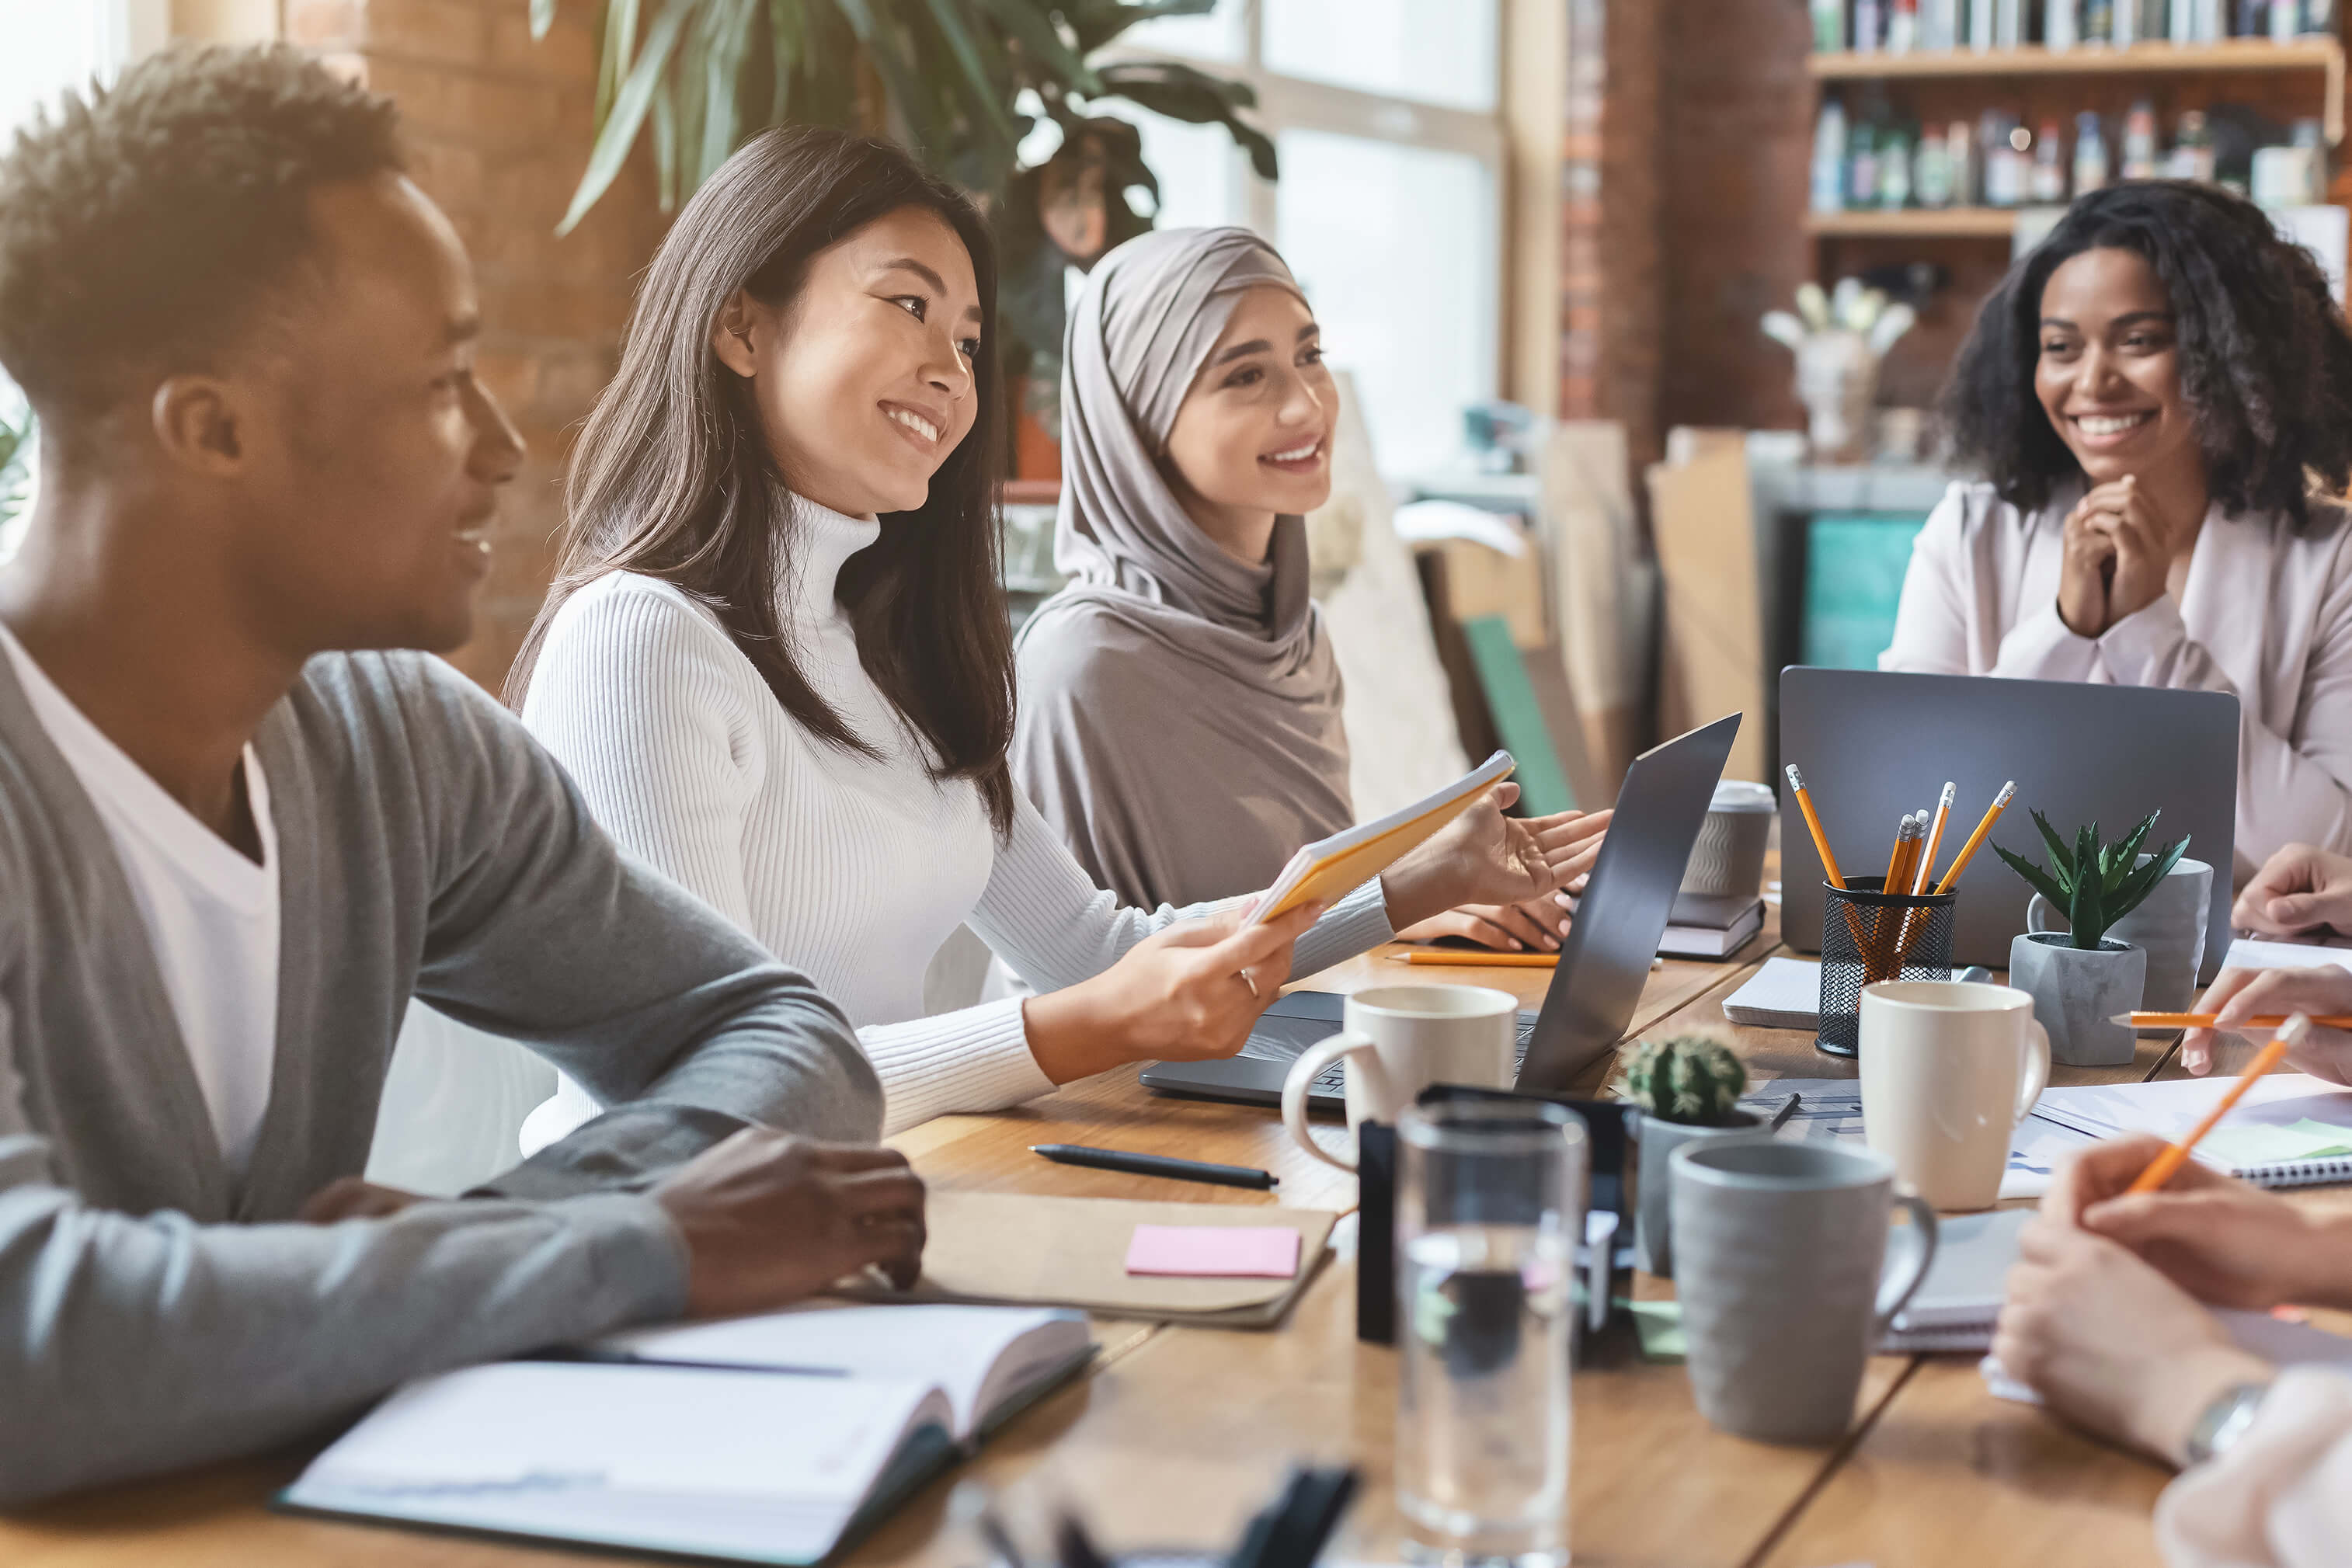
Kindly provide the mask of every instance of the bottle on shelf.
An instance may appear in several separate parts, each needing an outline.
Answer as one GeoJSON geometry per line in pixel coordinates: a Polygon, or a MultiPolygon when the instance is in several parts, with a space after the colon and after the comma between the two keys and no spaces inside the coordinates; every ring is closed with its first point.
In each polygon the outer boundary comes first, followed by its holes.
{"type": "Polygon", "coordinates": [[[1850,132],[1846,205],[1853,210],[1863,210],[1877,206],[1879,186],[1878,131],[1873,120],[1866,116],[1854,122],[1850,132]]]}
{"type": "Polygon", "coordinates": [[[2043,20],[2043,42],[2046,47],[2054,52],[2070,50],[2082,41],[2083,0],[2047,0],[2043,20]]]}
{"type": "Polygon", "coordinates": [[[1813,48],[1818,52],[1840,52],[1847,48],[1846,20],[1846,6],[1843,0],[1810,0],[1813,32],[1813,48]]]}
{"type": "Polygon", "coordinates": [[[2053,118],[2043,120],[2036,136],[2030,187],[2032,202],[2043,204],[2063,204],[2067,197],[2067,178],[2061,122],[2053,118]]]}
{"type": "Polygon", "coordinates": [[[1980,183],[1981,160],[1976,152],[1973,128],[1967,120],[1955,120],[1948,126],[1944,139],[1945,159],[1948,169],[1952,204],[1965,206],[1979,204],[1982,200],[1980,183]]]}
{"type": "Polygon", "coordinates": [[[1919,23],[1920,47],[1928,51],[1948,52],[1959,47],[1962,41],[1961,0],[1921,0],[1919,23]]]}
{"type": "Polygon", "coordinates": [[[1892,0],[1886,19],[1886,52],[1895,55],[1906,55],[1917,48],[1919,42],[1919,19],[1916,0],[1892,0]]]}
{"type": "Polygon", "coordinates": [[[2099,115],[2088,110],[2078,113],[2073,170],[2073,190],[2076,196],[2103,188],[2110,182],[2109,158],[2099,115]]]}
{"type": "Polygon", "coordinates": [[[2306,37],[2333,37],[2339,34],[2338,0],[2303,0],[2302,34],[2306,37]]]}
{"type": "MultiPolygon", "coordinates": [[[[2081,35],[2085,41],[2099,45],[2105,45],[2113,41],[2116,6],[2113,0],[2082,0],[2083,13],[2080,24],[2081,35]]],[[[2067,0],[2061,0],[2063,5],[2067,0]]]]}
{"type": "Polygon", "coordinates": [[[1885,210],[1899,210],[1912,204],[1912,159],[1913,133],[1907,126],[1898,123],[1889,128],[1881,137],[1879,161],[1879,205],[1885,210]]]}
{"type": "Polygon", "coordinates": [[[2263,36],[2267,32],[2270,7],[2266,0],[2237,0],[2232,36],[2252,37],[2263,36]]]}
{"type": "Polygon", "coordinates": [[[1944,209],[1953,204],[1952,162],[1946,148],[1945,131],[1931,124],[1922,129],[1914,152],[1912,181],[1913,196],[1921,208],[1944,209]]]}
{"type": "Polygon", "coordinates": [[[2121,176],[2126,180],[2154,179],[2159,174],[2157,121],[2154,108],[2146,99],[2135,102],[2126,118],[2122,141],[2121,176]]]}
{"type": "Polygon", "coordinates": [[[1814,213],[1837,213],[1844,208],[1847,158],[1847,130],[1844,110],[1839,99],[1829,95],[1824,99],[1817,122],[1811,169],[1810,203],[1814,213]]]}
{"type": "Polygon", "coordinates": [[[1875,53],[1880,51],[1884,37],[1884,0],[1853,0],[1852,48],[1860,53],[1875,53]]]}
{"type": "Polygon", "coordinates": [[[2160,17],[2163,4],[2159,0],[2151,7],[2148,0],[2111,0],[2112,18],[2109,38],[2116,47],[2126,47],[2161,35],[2163,28],[2160,17]]]}
{"type": "Polygon", "coordinates": [[[2173,178],[2210,183],[2216,177],[2215,148],[2205,114],[2200,110],[2184,110],[2179,120],[2168,172],[2173,178]]]}
{"type": "Polygon", "coordinates": [[[2025,198],[2029,163],[2025,149],[2031,145],[2030,135],[2013,115],[1989,110],[1982,119],[1979,137],[1982,159],[1983,201],[1988,206],[2007,208],[2020,205],[2025,198]]]}
{"type": "Polygon", "coordinates": [[[2269,20],[2269,35],[2275,41],[2290,41],[2304,31],[2303,7],[2298,0],[2272,0],[2269,20]]]}

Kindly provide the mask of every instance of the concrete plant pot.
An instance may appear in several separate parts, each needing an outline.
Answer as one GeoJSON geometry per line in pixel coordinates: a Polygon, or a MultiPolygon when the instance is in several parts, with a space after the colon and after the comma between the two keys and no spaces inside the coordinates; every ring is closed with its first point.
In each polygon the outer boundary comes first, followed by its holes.
{"type": "Polygon", "coordinates": [[[1757,1132],[1761,1121],[1752,1113],[1735,1110],[1730,1120],[1719,1125],[1689,1124],[1664,1121],[1642,1113],[1635,1134],[1639,1148],[1637,1175],[1634,1245],[1636,1267],[1659,1278],[1672,1278],[1670,1157],[1676,1149],[1692,1141],[1757,1132]]]}
{"type": "Polygon", "coordinates": [[[2053,1062],[2073,1066],[2097,1067],[2123,1065],[2134,1060],[2137,1038],[2131,1027],[2110,1020],[2140,1006],[2147,959],[2143,949],[2108,936],[2095,951],[2069,946],[2070,937],[2058,934],[2028,934],[2014,937],[2011,952],[2010,984],[2032,997],[2035,1018],[2048,1033],[2053,1062]]]}

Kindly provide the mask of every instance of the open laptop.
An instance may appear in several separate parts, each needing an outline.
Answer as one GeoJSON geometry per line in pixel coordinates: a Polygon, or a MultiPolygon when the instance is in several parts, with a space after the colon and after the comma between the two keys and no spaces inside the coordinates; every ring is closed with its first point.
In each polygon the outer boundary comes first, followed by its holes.
{"type": "MultiPolygon", "coordinates": [[[[1634,760],[1621,789],[1613,819],[1563,946],[1540,1013],[1519,1013],[1521,1060],[1517,1082],[1529,1089],[1560,1090],[1621,1039],[1642,994],[1689,860],[1741,719],[1736,713],[1655,747],[1634,760]]],[[[1297,991],[1273,1003],[1238,1057],[1218,1061],[1156,1063],[1139,1075],[1144,1087],[1162,1093],[1276,1105],[1290,1064],[1309,1045],[1339,1030],[1345,997],[1335,992],[1297,991]]],[[[1336,1063],[1317,1080],[1309,1097],[1310,1109],[1340,1108],[1343,1064],[1336,1063]]]]}
{"type": "MultiPolygon", "coordinates": [[[[1997,843],[2040,865],[2047,854],[2030,811],[2038,808],[2069,843],[2079,825],[2095,821],[2110,842],[2152,810],[2161,810],[2146,848],[2189,836],[2188,856],[2215,868],[2200,985],[2215,977],[2229,945],[2240,719],[2238,700],[2229,694],[2116,685],[1790,667],[1780,678],[1780,761],[1798,765],[1841,867],[1849,877],[1884,874],[1901,814],[1934,805],[1947,779],[1958,787],[1937,873],[1940,875],[2006,780],[2015,779],[2019,793],[1958,883],[1954,962],[2006,967],[2012,937],[2023,932],[2031,890],[1990,848],[1997,843]]],[[[1790,791],[1781,789],[1782,937],[1792,948],[1820,951],[1824,894],[1819,855],[1790,791]]]]}

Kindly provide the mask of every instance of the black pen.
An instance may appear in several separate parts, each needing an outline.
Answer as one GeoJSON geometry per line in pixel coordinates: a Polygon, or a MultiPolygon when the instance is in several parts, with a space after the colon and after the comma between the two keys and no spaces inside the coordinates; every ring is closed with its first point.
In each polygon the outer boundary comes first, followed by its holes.
{"type": "Polygon", "coordinates": [[[1033,1152],[1055,1163],[1231,1186],[1263,1189],[1276,1186],[1277,1178],[1265,1170],[1200,1162],[1139,1153],[1065,1145],[1032,1145],[1033,1152]]]}

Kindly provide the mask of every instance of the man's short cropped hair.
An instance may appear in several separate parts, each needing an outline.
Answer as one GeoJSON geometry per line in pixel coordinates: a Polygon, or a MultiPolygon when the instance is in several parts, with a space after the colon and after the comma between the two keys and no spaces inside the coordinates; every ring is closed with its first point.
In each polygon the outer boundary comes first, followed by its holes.
{"type": "Polygon", "coordinates": [[[394,103],[338,77],[299,49],[276,47],[173,48],[127,68],[112,86],[70,94],[20,131],[0,166],[0,361],[47,422],[68,426],[137,390],[141,379],[210,367],[222,350],[255,329],[302,265],[311,243],[308,200],[315,187],[403,169],[394,103]]]}

